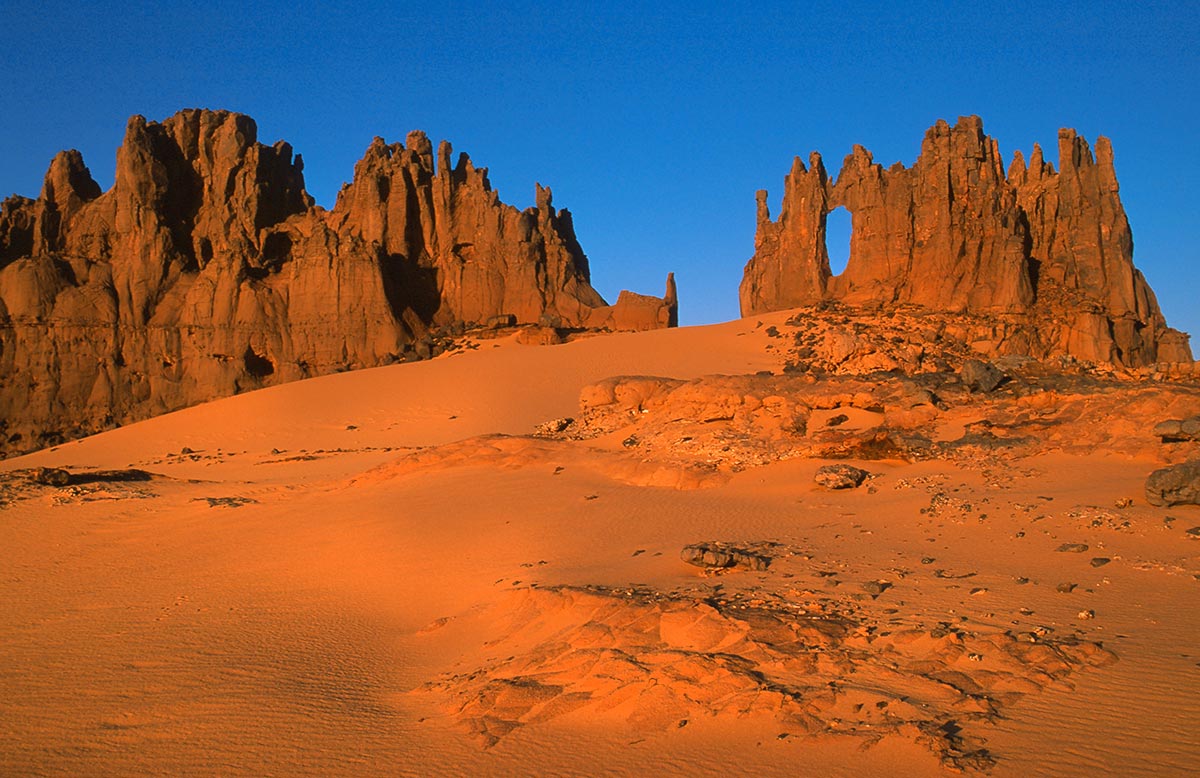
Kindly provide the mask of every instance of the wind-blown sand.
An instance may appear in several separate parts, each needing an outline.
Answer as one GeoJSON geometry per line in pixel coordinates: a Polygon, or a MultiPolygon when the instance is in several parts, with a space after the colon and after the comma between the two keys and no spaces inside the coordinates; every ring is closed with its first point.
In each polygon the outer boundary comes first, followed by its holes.
{"type": "Polygon", "coordinates": [[[1200,507],[1150,508],[1142,496],[1143,479],[1167,457],[1149,429],[1172,413],[1200,412],[1197,390],[1079,389],[989,399],[952,395],[942,411],[901,400],[921,387],[875,388],[850,378],[815,384],[779,375],[784,355],[767,330],[788,320],[780,314],[721,325],[594,338],[542,348],[499,339],[432,361],[330,376],[218,401],[4,463],[0,483],[0,773],[7,775],[935,775],[962,770],[997,775],[1188,775],[1200,761],[1200,557],[1200,507]],[[723,542],[770,561],[765,570],[706,570],[680,561],[684,545],[723,542]],[[842,493],[815,486],[812,475],[836,453],[871,473],[863,487],[842,493]],[[868,433],[884,422],[933,439],[928,457],[878,450],[868,433]],[[75,482],[51,487],[30,481],[32,467],[69,467],[75,482]],[[617,381],[580,391],[611,376],[661,376],[677,381],[617,381]],[[806,431],[788,425],[798,406],[812,408],[806,431]],[[569,427],[534,428],[562,416],[580,419],[569,427]]]}

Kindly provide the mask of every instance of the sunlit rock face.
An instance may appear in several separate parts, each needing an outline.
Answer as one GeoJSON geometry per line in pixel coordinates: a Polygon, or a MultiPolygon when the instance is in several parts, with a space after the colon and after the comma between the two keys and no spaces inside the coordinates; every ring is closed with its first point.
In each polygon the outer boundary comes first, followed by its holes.
{"type": "Polygon", "coordinates": [[[251,117],[223,111],[185,110],[160,123],[132,117],[118,153],[114,187],[102,193],[76,150],[55,156],[38,199],[12,196],[0,210],[0,452],[28,450],[251,388],[426,355],[417,345],[433,331],[496,319],[561,327],[652,328],[675,322],[673,285],[667,299],[632,296],[610,307],[590,285],[587,259],[577,241],[569,212],[553,208],[550,189],[537,186],[537,206],[523,211],[500,202],[483,170],[462,154],[452,167],[450,144],[442,142],[436,156],[424,133],[410,132],[404,144],[373,141],[330,212],[316,206],[304,188],[302,159],[286,142],[262,145],[251,117]]]}
{"type": "Polygon", "coordinates": [[[743,316],[834,301],[858,308],[914,306],[931,311],[978,315],[980,325],[972,339],[982,353],[1064,356],[1131,367],[1192,361],[1187,335],[1167,327],[1152,291],[1132,262],[1133,238],[1120,200],[1110,141],[1101,136],[1094,152],[1072,129],[1059,131],[1060,171],[1045,161],[1036,144],[1028,165],[1019,151],[1005,173],[997,141],[985,135],[979,117],[961,117],[953,127],[942,120],[927,131],[918,160],[910,169],[898,163],[884,170],[862,146],[855,146],[836,178],[830,180],[819,154],[813,152],[807,166],[797,157],[785,181],[782,209],[777,221],[770,218],[765,191],[759,191],[755,254],[746,266],[739,297],[743,316]],[[842,275],[831,274],[825,240],[826,215],[839,206],[847,207],[853,218],[849,263],[842,275]]]}

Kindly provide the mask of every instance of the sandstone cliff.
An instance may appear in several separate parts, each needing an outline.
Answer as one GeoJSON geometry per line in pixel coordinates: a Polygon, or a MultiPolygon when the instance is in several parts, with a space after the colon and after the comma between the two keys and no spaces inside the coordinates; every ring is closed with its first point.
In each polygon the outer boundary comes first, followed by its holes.
{"type": "Polygon", "coordinates": [[[766,192],[759,191],[755,256],[748,262],[740,289],[742,316],[833,301],[859,308],[912,306],[933,311],[975,315],[977,324],[966,339],[982,353],[1072,357],[1133,367],[1155,363],[1191,361],[1186,335],[1167,327],[1151,289],[1132,263],[1133,238],[1120,200],[1109,140],[1100,137],[1094,157],[1086,141],[1071,130],[1059,131],[1060,171],[1055,171],[1036,146],[1028,166],[1018,151],[1006,174],[997,142],[985,135],[979,117],[962,117],[954,127],[941,120],[927,132],[918,159],[910,169],[898,163],[885,170],[859,145],[845,159],[837,179],[830,181],[819,154],[812,153],[807,168],[798,157],[786,179],[781,215],[773,222],[766,206],[766,192]],[[841,276],[831,274],[825,240],[826,215],[841,205],[852,213],[850,260],[841,276]]]}
{"type": "Polygon", "coordinates": [[[221,396],[289,380],[427,355],[420,342],[432,332],[495,319],[560,327],[652,328],[674,324],[675,300],[631,296],[610,307],[590,285],[588,262],[574,234],[570,212],[553,208],[550,189],[537,187],[537,206],[523,211],[500,202],[483,169],[475,168],[464,153],[452,167],[450,144],[442,142],[436,155],[423,132],[410,133],[403,145],[374,140],[330,212],[316,206],[304,188],[302,158],[286,143],[260,145],[252,118],[223,111],[185,110],[159,124],[133,116],[118,154],[114,186],[103,194],[75,150],[54,157],[37,200],[13,195],[0,208],[0,451],[28,450],[221,396]]]}

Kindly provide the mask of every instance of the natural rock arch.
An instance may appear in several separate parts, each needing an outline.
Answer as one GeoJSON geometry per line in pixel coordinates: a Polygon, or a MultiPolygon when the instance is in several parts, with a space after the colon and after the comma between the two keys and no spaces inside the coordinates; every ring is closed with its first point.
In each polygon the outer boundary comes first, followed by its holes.
{"type": "Polygon", "coordinates": [[[910,169],[898,163],[885,170],[859,145],[846,157],[835,181],[829,178],[819,154],[811,153],[807,167],[797,156],[786,179],[779,219],[771,220],[764,191],[759,191],[755,254],[746,266],[740,292],[742,316],[833,301],[859,307],[914,305],[931,310],[991,317],[996,351],[1042,357],[1056,354],[1132,366],[1192,360],[1186,334],[1168,328],[1151,290],[1132,262],[1132,236],[1118,193],[1110,142],[1101,136],[1094,157],[1086,141],[1071,130],[1059,131],[1060,172],[1044,161],[1036,145],[1029,166],[1018,151],[1006,175],[997,142],[984,134],[980,118],[962,116],[954,127],[941,120],[926,133],[919,158],[910,169]],[[852,213],[851,258],[844,273],[834,278],[830,271],[824,233],[826,213],[842,205],[852,213]]]}

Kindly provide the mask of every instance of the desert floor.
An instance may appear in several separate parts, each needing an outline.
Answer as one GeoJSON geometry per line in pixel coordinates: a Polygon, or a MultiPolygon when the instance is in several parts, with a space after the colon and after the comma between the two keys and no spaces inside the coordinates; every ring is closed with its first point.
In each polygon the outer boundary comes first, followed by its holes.
{"type": "MultiPolygon", "coordinates": [[[[684,378],[781,370],[782,356],[765,330],[787,319],[782,314],[706,327],[594,337],[555,346],[525,346],[505,337],[429,361],[324,377],[214,402],[0,464],[0,773],[7,775],[939,775],[956,771],[1003,776],[1188,775],[1200,764],[1200,548],[1200,507],[1154,508],[1141,495],[1145,476],[1162,463],[1148,432],[1160,418],[1110,418],[1136,445],[1126,448],[1049,445],[1006,456],[850,459],[872,475],[859,489],[830,492],[812,480],[828,459],[787,456],[702,468],[642,450],[626,428],[583,439],[530,435],[543,422],[578,415],[581,389],[611,375],[684,378]],[[680,561],[684,545],[720,541],[770,560],[767,569],[706,570],[680,561]],[[43,465],[72,470],[70,486],[36,485],[29,474],[43,465]]],[[[950,442],[968,433],[979,409],[965,405],[939,412],[932,437],[950,442]]],[[[847,402],[847,428],[869,428],[876,412],[847,402]]],[[[694,430],[729,419],[677,419],[694,430]]]]}

